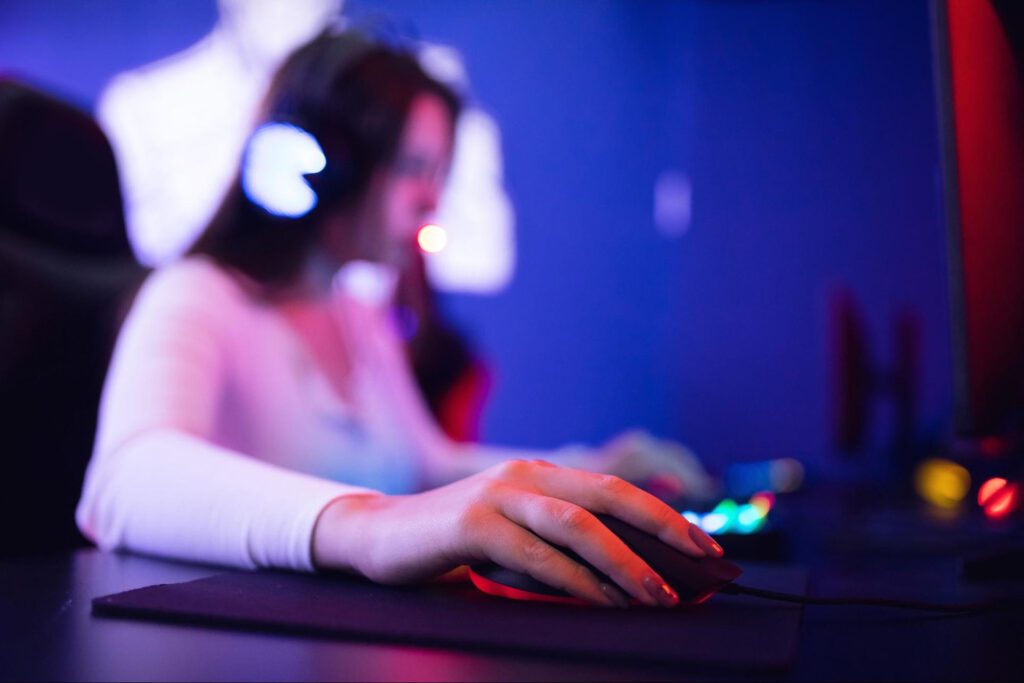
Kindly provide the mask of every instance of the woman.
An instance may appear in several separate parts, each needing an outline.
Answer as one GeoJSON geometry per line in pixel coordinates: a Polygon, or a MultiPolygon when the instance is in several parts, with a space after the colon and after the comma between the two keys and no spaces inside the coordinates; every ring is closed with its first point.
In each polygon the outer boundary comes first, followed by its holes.
{"type": "Polygon", "coordinates": [[[722,553],[717,544],[656,498],[616,477],[559,466],[573,464],[609,470],[694,467],[651,440],[628,436],[596,454],[574,449],[539,454],[452,443],[432,421],[416,388],[383,302],[387,293],[367,293],[365,271],[391,273],[410,255],[415,232],[435,208],[451,152],[458,101],[448,90],[425,75],[411,56],[351,33],[322,35],[290,56],[271,83],[261,124],[250,139],[239,174],[212,223],[186,258],[151,275],[139,293],[117,343],[102,401],[97,440],[77,514],[80,529],[101,546],[235,566],[349,570],[382,582],[422,581],[475,561],[492,560],[600,605],[625,605],[625,593],[646,604],[674,605],[678,598],[666,583],[593,517],[607,511],[694,556],[722,553]],[[570,547],[612,578],[619,587],[605,584],[551,545],[570,547]]]}

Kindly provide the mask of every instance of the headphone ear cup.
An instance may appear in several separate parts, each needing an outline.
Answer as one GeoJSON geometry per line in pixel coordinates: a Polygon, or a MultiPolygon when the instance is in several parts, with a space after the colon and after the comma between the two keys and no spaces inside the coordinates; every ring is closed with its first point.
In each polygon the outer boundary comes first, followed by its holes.
{"type": "Polygon", "coordinates": [[[309,181],[326,170],[328,160],[318,140],[306,130],[292,124],[272,121],[257,128],[247,141],[243,158],[241,182],[242,189],[250,202],[273,216],[284,219],[300,218],[310,213],[320,202],[319,194],[309,181]]]}

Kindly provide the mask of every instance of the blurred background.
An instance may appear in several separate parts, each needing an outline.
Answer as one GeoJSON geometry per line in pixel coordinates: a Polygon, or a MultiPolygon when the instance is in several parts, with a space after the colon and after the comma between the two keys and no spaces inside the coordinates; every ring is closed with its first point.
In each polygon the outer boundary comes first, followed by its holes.
{"type": "MultiPolygon", "coordinates": [[[[492,387],[484,409],[480,436],[484,441],[537,447],[599,442],[635,426],[687,443],[717,472],[729,463],[791,457],[803,462],[811,476],[843,479],[873,477],[890,469],[895,439],[927,445],[952,430],[953,378],[939,127],[932,59],[930,3],[926,0],[690,0],[431,0],[347,0],[343,11],[352,21],[385,24],[398,34],[453,47],[462,55],[474,102],[500,127],[505,187],[514,208],[514,270],[506,285],[489,293],[441,292],[442,308],[492,370],[492,387]],[[851,324],[860,360],[879,368],[896,368],[913,351],[905,376],[915,404],[910,414],[889,394],[870,402],[861,435],[843,440],[843,369],[849,366],[851,324]]],[[[112,76],[182,51],[210,32],[219,15],[215,0],[4,0],[0,5],[0,69],[92,111],[112,76]]]]}

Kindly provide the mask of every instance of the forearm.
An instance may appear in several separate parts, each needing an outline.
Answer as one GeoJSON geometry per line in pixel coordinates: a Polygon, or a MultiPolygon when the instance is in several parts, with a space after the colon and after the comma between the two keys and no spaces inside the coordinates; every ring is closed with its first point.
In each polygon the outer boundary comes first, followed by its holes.
{"type": "Polygon", "coordinates": [[[317,516],[331,500],[349,494],[367,493],[366,489],[342,485],[277,467],[214,445],[198,437],[168,428],[144,432],[105,452],[98,453],[90,465],[77,514],[78,523],[84,534],[106,549],[123,549],[173,558],[247,568],[272,567],[309,571],[313,569],[310,545],[317,516]]]}

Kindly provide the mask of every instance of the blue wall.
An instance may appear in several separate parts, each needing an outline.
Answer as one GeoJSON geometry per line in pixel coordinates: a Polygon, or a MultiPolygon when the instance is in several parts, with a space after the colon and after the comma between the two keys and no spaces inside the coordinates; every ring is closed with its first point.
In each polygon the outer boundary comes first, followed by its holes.
{"type": "Polygon", "coordinates": [[[891,319],[903,307],[915,311],[922,323],[921,431],[931,429],[950,412],[951,380],[944,231],[941,212],[939,155],[931,65],[928,5],[924,2],[856,2],[703,2],[695,52],[698,60],[695,172],[699,205],[697,223],[679,269],[682,308],[701,314],[687,319],[683,337],[692,340],[683,374],[691,389],[680,406],[686,431],[698,430],[697,444],[729,456],[751,454],[763,442],[776,456],[791,453],[819,462],[829,451],[830,392],[827,363],[827,300],[836,287],[849,287],[864,305],[876,362],[893,362],[891,319]]]}
{"type": "MultiPolygon", "coordinates": [[[[951,403],[949,332],[927,0],[771,0],[487,0],[349,0],[348,11],[356,17],[390,17],[427,39],[455,45],[465,54],[477,98],[502,124],[508,185],[518,213],[519,268],[511,289],[493,298],[450,297],[444,302],[498,371],[496,391],[485,416],[485,437],[491,441],[543,447],[576,440],[598,442],[627,427],[638,426],[687,442],[713,463],[778,456],[800,456],[823,472],[847,472],[831,449],[826,301],[836,287],[850,288],[864,307],[878,361],[891,361],[890,318],[904,306],[916,311],[923,325],[921,430],[946,427],[951,403]],[[666,239],[652,222],[653,183],[666,168],[683,169],[693,182],[693,224],[684,236],[666,239]]],[[[6,0],[0,7],[0,70],[15,69],[88,104],[111,74],[182,48],[207,31],[215,16],[212,0],[130,2],[126,0],[6,0]]]]}

